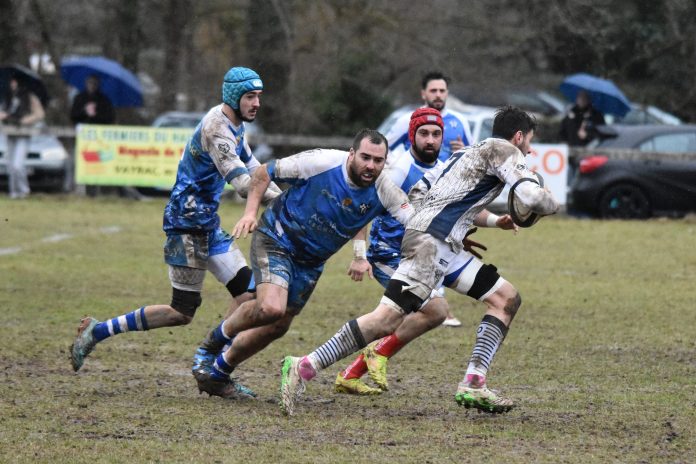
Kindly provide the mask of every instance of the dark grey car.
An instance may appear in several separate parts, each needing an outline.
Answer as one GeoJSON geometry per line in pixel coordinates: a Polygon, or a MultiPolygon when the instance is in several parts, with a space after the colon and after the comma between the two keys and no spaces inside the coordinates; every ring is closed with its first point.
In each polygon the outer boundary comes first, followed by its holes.
{"type": "Polygon", "coordinates": [[[586,157],[581,162],[571,185],[568,207],[570,212],[609,218],[645,218],[659,215],[680,216],[688,212],[696,211],[696,125],[685,125],[671,126],[665,125],[621,126],[601,127],[603,139],[592,147],[597,153],[586,157]],[[640,160],[611,159],[601,153],[606,149],[631,149],[654,153],[694,153],[694,158],[686,160],[677,160],[667,155],[663,158],[640,160]]]}

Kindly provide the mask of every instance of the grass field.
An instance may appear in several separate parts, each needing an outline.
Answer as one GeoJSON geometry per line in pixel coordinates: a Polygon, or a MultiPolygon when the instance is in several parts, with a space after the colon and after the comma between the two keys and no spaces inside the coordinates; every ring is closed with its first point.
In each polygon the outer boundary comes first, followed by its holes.
{"type": "MultiPolygon", "coordinates": [[[[81,315],[90,314],[103,320],[147,304],[170,302],[170,288],[162,258],[161,214],[165,199],[139,202],[118,199],[39,196],[14,203],[0,196],[0,462],[92,462],[317,463],[563,462],[696,463],[696,221],[692,219],[616,223],[553,217],[515,236],[502,231],[480,230],[475,237],[490,247],[484,257],[521,291],[524,303],[494,364],[489,383],[520,405],[508,415],[490,416],[460,409],[453,400],[456,385],[463,375],[483,306],[452,293],[450,301],[465,327],[455,329],[437,328],[402,351],[390,364],[391,391],[377,398],[358,398],[333,394],[332,383],[343,361],[311,383],[293,418],[282,417],[276,402],[280,360],[284,354],[305,354],[328,338],[344,322],[374,308],[382,292],[376,282],[353,283],[344,273],[351,254],[347,247],[329,262],[312,300],[286,336],[240,367],[235,374],[260,394],[256,401],[233,402],[199,395],[189,371],[191,354],[210,326],[218,322],[229,300],[225,290],[208,275],[199,312],[191,326],[120,335],[99,345],[78,374],[72,372],[67,353],[81,315]]],[[[227,202],[220,208],[224,226],[230,230],[243,209],[227,202]]]]}

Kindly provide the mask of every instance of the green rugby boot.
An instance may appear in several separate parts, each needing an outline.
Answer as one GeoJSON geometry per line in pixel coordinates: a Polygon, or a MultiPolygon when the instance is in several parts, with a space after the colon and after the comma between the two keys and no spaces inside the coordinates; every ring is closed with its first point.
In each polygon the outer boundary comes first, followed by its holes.
{"type": "Polygon", "coordinates": [[[298,368],[301,358],[297,357],[287,356],[283,359],[281,370],[280,403],[281,410],[285,415],[290,416],[294,414],[295,404],[306,388],[304,381],[299,375],[298,368]]]}

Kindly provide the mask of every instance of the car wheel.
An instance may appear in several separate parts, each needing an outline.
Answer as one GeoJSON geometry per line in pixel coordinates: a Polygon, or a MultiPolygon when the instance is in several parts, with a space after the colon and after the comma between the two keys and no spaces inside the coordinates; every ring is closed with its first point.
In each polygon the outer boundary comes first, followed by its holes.
{"type": "Polygon", "coordinates": [[[640,219],[650,217],[650,204],[648,199],[644,192],[637,186],[630,184],[620,184],[610,187],[601,197],[599,207],[599,213],[602,218],[617,219],[640,219]]]}

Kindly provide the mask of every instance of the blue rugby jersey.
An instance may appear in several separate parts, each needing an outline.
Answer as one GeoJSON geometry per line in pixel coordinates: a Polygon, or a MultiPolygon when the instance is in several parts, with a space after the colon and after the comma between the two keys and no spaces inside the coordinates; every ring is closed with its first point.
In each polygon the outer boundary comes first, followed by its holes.
{"type": "Polygon", "coordinates": [[[360,230],[376,216],[386,211],[404,224],[413,211],[405,193],[386,176],[382,174],[372,186],[359,188],[349,179],[346,166],[349,153],[345,151],[317,149],[270,162],[267,167],[272,180],[288,183],[292,186],[278,197],[262,215],[258,230],[271,237],[292,254],[294,259],[304,263],[321,264],[334,254],[360,230]]]}
{"type": "Polygon", "coordinates": [[[231,182],[235,177],[252,173],[260,164],[253,156],[245,137],[245,127],[243,123],[236,128],[222,112],[222,105],[218,105],[210,110],[195,129],[184,150],[178,166],[176,181],[164,211],[163,228],[166,233],[202,233],[214,230],[220,225],[220,219],[217,213],[220,197],[226,183],[231,182]]]}
{"type": "MultiPolygon", "coordinates": [[[[404,226],[389,214],[381,214],[374,219],[370,233],[370,244],[367,254],[370,261],[383,261],[400,256],[401,244],[405,230],[404,226]]],[[[383,173],[407,194],[413,185],[420,180],[424,173],[442,164],[439,160],[432,164],[423,163],[417,160],[410,151],[400,157],[393,163],[389,165],[389,169],[383,173]]]]}

